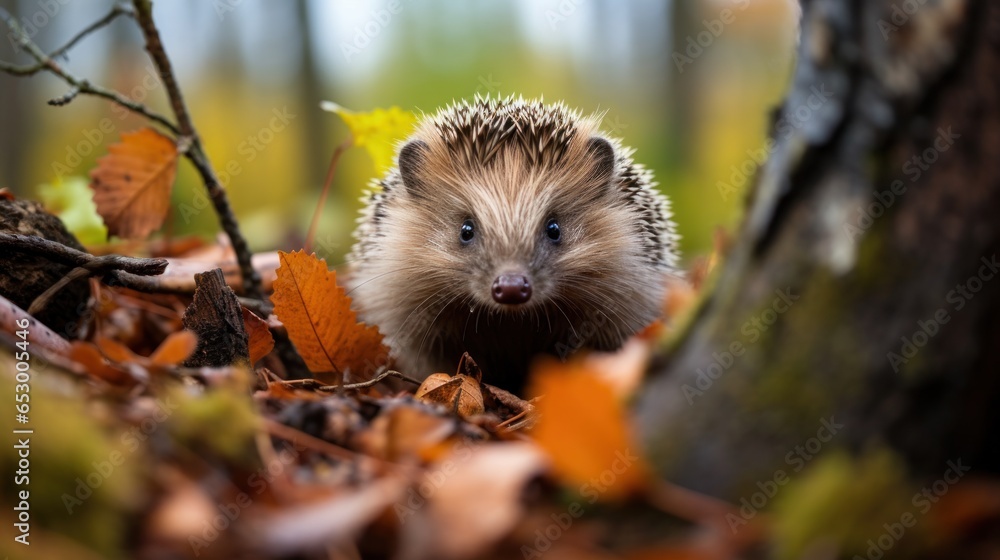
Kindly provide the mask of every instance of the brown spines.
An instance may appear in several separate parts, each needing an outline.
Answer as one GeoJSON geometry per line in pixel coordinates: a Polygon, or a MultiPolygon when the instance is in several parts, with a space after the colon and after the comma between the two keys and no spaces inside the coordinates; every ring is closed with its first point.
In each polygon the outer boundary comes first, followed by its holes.
{"type": "Polygon", "coordinates": [[[431,134],[440,138],[451,153],[459,157],[467,164],[489,165],[494,161],[501,148],[514,141],[532,166],[543,166],[558,163],[565,154],[565,148],[576,133],[581,121],[579,113],[570,110],[561,104],[545,105],[537,101],[531,102],[509,98],[504,100],[486,100],[478,99],[472,104],[464,102],[455,104],[443,110],[430,120],[431,134]]]}
{"type": "Polygon", "coordinates": [[[417,375],[450,370],[462,352],[471,352],[488,373],[522,378],[534,355],[586,348],[611,350],[657,317],[667,278],[676,269],[675,235],[666,198],[657,192],[651,174],[631,159],[632,151],[598,132],[599,116],[584,117],[562,105],[508,98],[456,103],[426,118],[401,148],[403,168],[394,168],[372,189],[355,235],[358,241],[349,257],[352,294],[364,320],[380,325],[402,366],[417,375]],[[512,270],[531,280],[531,300],[513,308],[493,300],[490,288],[497,277],[512,270]],[[546,223],[555,217],[562,226],[562,237],[556,244],[546,237],[546,223]],[[465,220],[475,221],[475,242],[461,243],[458,234],[465,220]],[[585,324],[600,325],[582,339],[577,332],[585,324]]]}

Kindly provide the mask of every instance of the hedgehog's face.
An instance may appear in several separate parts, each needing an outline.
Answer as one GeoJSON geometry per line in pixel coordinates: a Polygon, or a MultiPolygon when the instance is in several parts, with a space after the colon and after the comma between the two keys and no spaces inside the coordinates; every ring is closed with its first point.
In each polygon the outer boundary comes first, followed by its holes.
{"type": "Polygon", "coordinates": [[[638,247],[635,231],[636,216],[613,186],[615,154],[611,145],[602,138],[584,139],[556,165],[532,167],[514,150],[503,151],[492,165],[467,169],[420,141],[411,142],[400,151],[400,171],[407,193],[407,204],[417,211],[408,213],[407,238],[419,244],[404,249],[435,269],[439,284],[449,286],[456,297],[443,301],[510,314],[531,313],[544,309],[580,316],[586,311],[573,308],[582,303],[615,300],[636,287],[629,277],[638,247]]]}

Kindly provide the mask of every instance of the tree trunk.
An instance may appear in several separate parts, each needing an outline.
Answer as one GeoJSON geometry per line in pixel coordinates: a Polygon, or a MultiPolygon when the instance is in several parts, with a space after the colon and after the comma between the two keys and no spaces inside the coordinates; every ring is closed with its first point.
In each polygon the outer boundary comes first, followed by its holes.
{"type": "Polygon", "coordinates": [[[996,262],[1000,233],[1000,4],[989,0],[902,2],[895,0],[816,0],[805,3],[799,62],[791,88],[774,127],[769,161],[759,173],[746,219],[712,290],[671,352],[669,364],[650,379],[636,408],[644,440],[660,473],[671,481],[736,502],[788,463],[788,454],[833,424],[844,425],[822,447],[858,451],[887,446],[900,457],[913,477],[941,476],[947,461],[959,458],[980,474],[1000,471],[1000,274],[996,262]],[[911,15],[900,8],[919,5],[911,15]]]}

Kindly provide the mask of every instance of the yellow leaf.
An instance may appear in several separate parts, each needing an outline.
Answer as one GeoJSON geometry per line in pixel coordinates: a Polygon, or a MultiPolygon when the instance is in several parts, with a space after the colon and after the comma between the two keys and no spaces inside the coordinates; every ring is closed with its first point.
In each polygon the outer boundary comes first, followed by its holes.
{"type": "Polygon", "coordinates": [[[359,323],[344,289],[336,284],[336,273],[328,270],[325,261],[303,251],[289,253],[279,252],[280,266],[277,271],[272,298],[275,314],[284,325],[289,336],[310,370],[315,373],[350,372],[355,379],[369,379],[376,369],[388,362],[388,349],[382,342],[382,336],[376,327],[359,323]]]}
{"type": "Polygon", "coordinates": [[[394,106],[385,109],[377,108],[368,112],[359,112],[351,111],[333,102],[325,101],[320,104],[322,109],[339,115],[351,131],[354,146],[365,148],[374,162],[377,172],[382,174],[392,167],[397,143],[408,137],[413,131],[417,118],[413,113],[394,106]]]}

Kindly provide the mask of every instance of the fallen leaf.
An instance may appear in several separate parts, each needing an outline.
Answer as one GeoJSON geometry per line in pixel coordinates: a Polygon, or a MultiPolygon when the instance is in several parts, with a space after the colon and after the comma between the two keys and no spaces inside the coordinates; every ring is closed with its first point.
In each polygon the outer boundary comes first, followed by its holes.
{"type": "Polygon", "coordinates": [[[133,385],[137,382],[134,377],[127,372],[109,363],[94,344],[81,341],[73,341],[68,353],[69,358],[83,367],[89,375],[115,385],[133,385]]]}
{"type": "Polygon", "coordinates": [[[260,546],[275,554],[290,555],[294,552],[310,550],[354,536],[387,508],[402,499],[407,480],[403,477],[388,475],[355,489],[340,491],[311,503],[256,516],[252,524],[256,528],[250,533],[260,546]]]}
{"type": "MultiPolygon", "coordinates": [[[[281,265],[278,269],[272,299],[275,314],[284,324],[289,336],[310,370],[317,374],[350,373],[355,380],[369,379],[376,370],[388,362],[388,349],[382,342],[383,338],[376,327],[358,323],[355,312],[350,307],[351,301],[344,289],[337,285],[335,272],[328,270],[325,261],[303,251],[289,253],[279,252],[281,265]]],[[[332,382],[340,381],[339,376],[334,376],[332,382]]]]}
{"type": "Polygon", "coordinates": [[[96,344],[102,354],[111,361],[123,364],[137,361],[139,357],[135,354],[125,345],[115,340],[102,336],[96,338],[96,344]]]}
{"type": "Polygon", "coordinates": [[[169,492],[158,503],[150,516],[149,526],[157,537],[174,543],[189,544],[188,538],[199,533],[203,528],[211,524],[213,517],[219,513],[215,503],[206,495],[204,490],[171,466],[160,466],[159,478],[163,479],[163,487],[169,492]]]}
{"type": "Polygon", "coordinates": [[[941,497],[940,504],[935,507],[930,518],[932,526],[942,535],[957,541],[992,522],[995,524],[1000,521],[1000,483],[987,479],[970,479],[961,481],[941,497]]]}
{"type": "Polygon", "coordinates": [[[483,413],[485,409],[482,392],[478,381],[468,376],[459,374],[454,376],[442,373],[430,375],[416,391],[415,398],[425,402],[443,405],[451,409],[464,418],[483,413]]]}
{"type": "Polygon", "coordinates": [[[245,329],[247,333],[249,341],[249,352],[251,364],[255,363],[270,353],[274,346],[274,339],[266,321],[262,319],[248,309],[244,308],[242,310],[245,329]]]}
{"type": "Polygon", "coordinates": [[[122,134],[122,142],[109,146],[109,153],[98,160],[98,166],[90,172],[95,206],[108,228],[108,234],[130,239],[145,237],[161,226],[168,212],[170,193],[176,173],[178,153],[175,141],[150,128],[144,128],[135,132],[122,134]]]}
{"type": "Polygon", "coordinates": [[[426,551],[426,558],[476,558],[493,547],[495,543],[511,531],[524,514],[523,492],[528,483],[545,471],[547,464],[545,455],[533,444],[521,442],[485,445],[473,448],[466,444],[456,445],[452,453],[430,467],[417,487],[410,490],[409,499],[397,503],[395,510],[403,529],[402,550],[426,551]]]}
{"type": "Polygon", "coordinates": [[[455,432],[455,421],[451,418],[435,415],[426,410],[412,406],[399,406],[375,418],[369,428],[356,436],[357,445],[368,455],[395,462],[416,457],[425,458],[427,452],[440,445],[455,432]]]}
{"type": "Polygon", "coordinates": [[[587,355],[585,359],[587,365],[593,371],[614,390],[616,396],[621,399],[630,398],[639,388],[652,354],[653,341],[644,337],[636,336],[629,339],[618,351],[610,353],[598,352],[587,355]]]}
{"type": "Polygon", "coordinates": [[[150,356],[149,360],[152,364],[166,366],[176,365],[182,362],[190,356],[196,348],[198,343],[198,337],[193,333],[187,330],[183,330],[169,335],[150,356]]]}
{"type": "Polygon", "coordinates": [[[531,434],[552,459],[554,474],[570,488],[581,488],[594,480],[600,480],[603,491],[597,493],[600,500],[611,501],[623,498],[647,486],[649,469],[638,454],[639,448],[632,439],[625,410],[611,386],[600,378],[593,368],[580,361],[563,363],[553,359],[540,361],[534,371],[529,393],[539,399],[535,403],[539,419],[531,434]]]}
{"type": "Polygon", "coordinates": [[[411,134],[418,119],[413,113],[394,106],[384,109],[378,108],[368,112],[354,112],[328,100],[320,104],[322,109],[337,114],[350,129],[353,139],[353,146],[364,147],[372,159],[378,174],[383,174],[394,165],[396,145],[411,134]]]}

